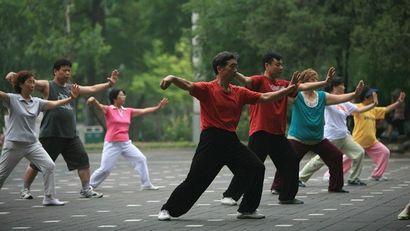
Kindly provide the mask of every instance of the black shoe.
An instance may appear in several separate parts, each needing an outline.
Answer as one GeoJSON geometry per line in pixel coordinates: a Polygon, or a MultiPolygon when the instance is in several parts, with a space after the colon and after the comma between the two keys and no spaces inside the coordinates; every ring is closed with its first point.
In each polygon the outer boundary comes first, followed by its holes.
{"type": "Polygon", "coordinates": [[[292,199],[290,200],[279,200],[279,204],[304,204],[304,202],[300,200],[296,199],[292,199]]]}
{"type": "Polygon", "coordinates": [[[349,191],[342,189],[338,190],[328,190],[329,193],[349,193],[349,191]]]}
{"type": "Polygon", "coordinates": [[[348,180],[348,185],[351,186],[366,186],[367,184],[363,182],[359,179],[356,179],[352,181],[350,180],[348,180]]]}

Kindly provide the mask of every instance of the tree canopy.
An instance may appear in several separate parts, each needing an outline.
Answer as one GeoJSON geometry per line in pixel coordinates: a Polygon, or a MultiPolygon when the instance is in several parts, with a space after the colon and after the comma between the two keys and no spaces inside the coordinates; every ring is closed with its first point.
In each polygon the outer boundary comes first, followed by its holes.
{"type": "MultiPolygon", "coordinates": [[[[113,69],[120,69],[119,87],[127,91],[127,105],[134,107],[146,107],[154,105],[164,96],[170,98],[170,104],[164,111],[137,120],[131,132],[132,139],[155,140],[189,140],[191,131],[192,99],[187,93],[174,88],[164,93],[158,86],[160,79],[169,73],[195,80],[191,62],[193,49],[191,42],[193,35],[198,38],[202,62],[198,70],[208,80],[214,78],[210,63],[215,54],[225,50],[239,53],[239,70],[248,76],[262,71],[261,56],[268,51],[274,51],[283,55],[286,68],[283,77],[288,79],[293,71],[311,67],[317,70],[323,77],[330,66],[335,66],[339,75],[345,78],[349,90],[362,78],[367,84],[380,89],[382,102],[388,104],[391,90],[399,88],[409,92],[410,88],[410,19],[410,4],[403,0],[370,1],[366,0],[337,1],[333,0],[222,0],[164,0],[115,1],[101,0],[68,0],[60,1],[0,0],[0,21],[2,33],[0,33],[0,69],[3,77],[10,71],[29,69],[40,79],[51,79],[54,60],[64,57],[74,62],[72,81],[84,85],[88,85],[103,82],[113,69]],[[195,30],[191,30],[191,17],[194,12],[200,16],[195,30]]],[[[80,99],[78,105],[78,121],[90,124],[98,123],[96,118],[86,115],[84,99],[80,99]]],[[[244,111],[239,131],[241,138],[246,139],[247,132],[247,113],[244,111]]],[[[6,81],[0,81],[1,90],[12,90],[6,81]]],[[[104,103],[108,103],[106,93],[98,96],[104,103]]]]}

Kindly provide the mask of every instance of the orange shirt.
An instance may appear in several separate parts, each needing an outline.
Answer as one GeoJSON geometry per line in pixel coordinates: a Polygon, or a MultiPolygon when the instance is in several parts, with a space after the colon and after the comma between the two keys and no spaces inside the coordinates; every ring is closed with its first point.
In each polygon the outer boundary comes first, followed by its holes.
{"type": "MultiPolygon", "coordinates": [[[[260,104],[250,105],[249,110],[250,120],[249,135],[261,130],[273,134],[285,134],[287,122],[287,108],[288,98],[289,97],[285,96],[276,101],[260,104]]],[[[263,75],[256,75],[251,77],[252,82],[252,86],[251,90],[263,93],[268,92],[274,92],[287,87],[290,83],[290,81],[279,79],[274,81],[267,77],[263,75]]]]}
{"type": "Polygon", "coordinates": [[[199,100],[201,113],[200,112],[201,129],[204,130],[211,127],[223,129],[231,132],[235,132],[240,119],[242,109],[245,104],[255,104],[262,94],[251,91],[243,87],[232,85],[230,83],[229,87],[231,90],[229,93],[225,92],[222,87],[215,80],[208,82],[195,82],[191,91],[190,94],[199,100]]]}

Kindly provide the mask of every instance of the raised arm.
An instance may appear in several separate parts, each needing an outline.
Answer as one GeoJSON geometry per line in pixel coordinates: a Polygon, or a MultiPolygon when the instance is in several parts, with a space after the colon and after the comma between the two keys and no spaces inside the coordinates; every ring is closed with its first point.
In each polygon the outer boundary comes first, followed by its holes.
{"type": "Polygon", "coordinates": [[[247,87],[250,88],[252,87],[252,82],[251,78],[244,75],[238,72],[236,72],[235,78],[242,84],[247,87]]]}
{"type": "Polygon", "coordinates": [[[399,96],[396,102],[387,106],[386,107],[386,113],[387,113],[395,109],[401,104],[404,102],[406,94],[402,91],[399,96]]]}
{"type": "Polygon", "coordinates": [[[8,93],[6,93],[2,91],[0,91],[0,100],[5,100],[9,98],[7,94],[8,93]]]}
{"type": "Polygon", "coordinates": [[[296,85],[291,83],[291,84],[288,85],[288,87],[281,89],[277,91],[273,92],[262,93],[261,97],[258,99],[257,103],[265,103],[267,102],[279,100],[282,97],[286,96],[296,90],[296,85]]]}
{"type": "Polygon", "coordinates": [[[47,99],[49,95],[49,81],[47,80],[35,80],[35,90],[39,91],[43,96],[44,99],[47,99]]]}
{"type": "Polygon", "coordinates": [[[168,100],[167,98],[163,98],[157,105],[153,107],[149,107],[141,109],[135,109],[132,114],[132,117],[139,116],[149,113],[155,112],[162,109],[168,104],[168,100]]]}
{"type": "Polygon", "coordinates": [[[356,110],[351,114],[362,113],[370,110],[378,105],[378,99],[377,94],[378,93],[374,92],[372,94],[373,99],[373,103],[370,104],[362,107],[361,108],[357,108],[357,110],[356,110]]]}
{"type": "Polygon", "coordinates": [[[111,87],[115,85],[118,80],[119,74],[118,70],[113,70],[110,77],[106,79],[109,80],[105,83],[96,84],[91,86],[80,86],[80,95],[86,95],[93,94],[106,90],[111,87]]]}
{"type": "Polygon", "coordinates": [[[336,72],[334,67],[330,67],[327,73],[326,79],[322,81],[313,82],[309,82],[303,83],[298,86],[298,90],[302,91],[313,90],[323,87],[332,80],[336,72]]]}
{"type": "MultiPolygon", "coordinates": [[[[46,80],[35,80],[35,90],[39,91],[43,96],[44,99],[46,99],[48,98],[49,90],[49,82],[46,80]]],[[[6,75],[5,79],[12,85],[13,85],[14,81],[17,76],[18,75],[14,72],[10,72],[6,75]]]]}
{"type": "Polygon", "coordinates": [[[193,87],[193,83],[192,82],[179,77],[178,77],[171,75],[169,75],[167,76],[161,80],[160,85],[161,89],[165,90],[172,84],[173,84],[179,88],[180,88],[187,91],[191,91],[193,87]]]}
{"type": "Polygon", "coordinates": [[[79,96],[79,87],[77,84],[73,84],[71,88],[70,97],[64,99],[58,100],[47,101],[47,103],[44,107],[43,110],[48,110],[64,105],[69,103],[79,96]]]}
{"type": "Polygon", "coordinates": [[[99,102],[95,97],[89,97],[87,101],[87,105],[92,106],[94,106],[98,108],[101,112],[105,114],[107,105],[104,105],[99,102]]]}
{"type": "Polygon", "coordinates": [[[355,91],[350,93],[338,95],[332,94],[326,94],[326,105],[330,105],[337,104],[349,101],[359,96],[363,89],[364,85],[363,81],[361,79],[356,87],[355,91]]]}

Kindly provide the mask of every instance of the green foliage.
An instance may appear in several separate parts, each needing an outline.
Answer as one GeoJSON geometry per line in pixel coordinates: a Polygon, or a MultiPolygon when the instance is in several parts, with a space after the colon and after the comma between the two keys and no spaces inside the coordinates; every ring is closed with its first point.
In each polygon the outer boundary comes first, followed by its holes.
{"type": "MultiPolygon", "coordinates": [[[[130,91],[139,98],[143,97],[144,101],[144,105],[154,105],[163,97],[169,98],[169,105],[160,112],[156,113],[161,115],[160,119],[158,117],[159,115],[148,116],[144,118],[144,122],[140,125],[139,132],[139,139],[148,140],[189,140],[191,135],[191,118],[192,98],[184,91],[177,88],[171,87],[172,89],[164,91],[159,88],[159,84],[162,78],[170,74],[183,77],[187,79],[192,79],[193,73],[190,58],[190,51],[189,40],[183,37],[176,45],[174,54],[165,53],[162,42],[158,40],[153,41],[153,50],[144,54],[144,60],[149,70],[140,74],[136,74],[131,78],[133,79],[129,87],[130,91]],[[158,123],[160,121],[163,123],[158,123]]],[[[142,105],[137,106],[142,108],[142,105]]]]}
{"type": "MultiPolygon", "coordinates": [[[[330,66],[336,66],[338,74],[346,78],[349,90],[361,79],[380,89],[383,104],[387,103],[390,91],[398,87],[410,92],[410,45],[410,4],[404,0],[369,1],[365,0],[340,1],[336,0],[224,0],[175,0],[171,1],[133,0],[114,1],[102,0],[70,0],[58,1],[0,0],[0,23],[2,31],[0,35],[0,72],[2,76],[11,71],[26,69],[33,71],[39,79],[50,79],[52,75],[51,68],[55,60],[64,57],[73,61],[73,81],[85,86],[103,82],[114,68],[120,69],[120,80],[117,86],[127,91],[127,104],[133,107],[146,107],[154,105],[163,97],[169,97],[170,103],[163,111],[136,119],[131,130],[131,137],[135,140],[181,140],[190,139],[192,107],[192,98],[185,92],[174,87],[167,91],[159,89],[159,82],[167,73],[193,79],[191,36],[198,36],[203,61],[198,71],[209,80],[215,78],[210,64],[215,54],[226,49],[240,54],[238,70],[247,75],[256,74],[262,71],[261,56],[268,51],[275,51],[283,55],[286,67],[282,77],[288,80],[293,71],[313,67],[323,75],[330,66]],[[197,29],[191,33],[191,12],[200,13],[197,29]]],[[[84,106],[84,99],[78,99],[78,121],[95,123],[84,106]]],[[[247,110],[244,110],[238,129],[239,136],[244,140],[247,136],[247,110]]],[[[0,81],[1,91],[13,91],[7,82],[0,81]]],[[[107,103],[106,92],[97,96],[102,102],[107,103]]]]}

